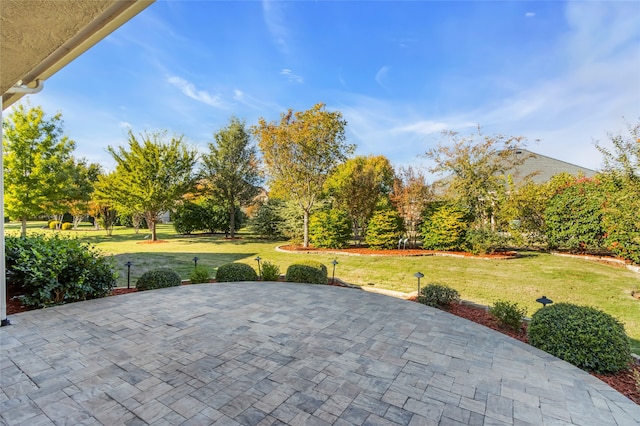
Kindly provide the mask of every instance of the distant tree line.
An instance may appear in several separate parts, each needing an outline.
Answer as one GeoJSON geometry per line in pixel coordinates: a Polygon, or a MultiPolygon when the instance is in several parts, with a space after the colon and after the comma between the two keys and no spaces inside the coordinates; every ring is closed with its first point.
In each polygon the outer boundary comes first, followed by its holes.
{"type": "Polygon", "coordinates": [[[640,128],[640,124],[629,125],[626,133],[611,136],[612,150],[596,144],[604,159],[604,168],[593,178],[561,174],[544,183],[536,183],[529,177],[516,181],[510,173],[527,158],[513,154],[526,146],[525,138],[483,134],[480,128],[469,136],[445,131],[439,144],[423,154],[434,164],[429,170],[444,177],[430,184],[421,170],[413,165],[395,169],[385,156],[353,156],[355,147],[345,141],[346,122],[339,111],[327,111],[321,102],[305,112],[285,111],[278,121],[269,122],[262,118],[252,127],[236,117],[215,133],[205,153],[189,147],[182,136],[160,132],[128,133],[126,146],[107,148],[117,167],[107,174],[97,165],[72,157],[75,143],[63,135],[60,113],[47,120],[42,108],[18,105],[4,121],[5,206],[8,216],[21,222],[24,236],[27,219],[45,215],[60,222],[65,212],[73,216],[73,228],[84,218],[92,216],[109,232],[117,221],[137,228],[147,225],[154,240],[160,214],[170,212],[178,233],[223,232],[232,237],[248,221],[255,233],[266,238],[285,238],[304,246],[341,247],[354,243],[376,248],[418,247],[436,250],[461,250],[483,253],[514,246],[577,250],[606,250],[640,264],[640,128]]]}

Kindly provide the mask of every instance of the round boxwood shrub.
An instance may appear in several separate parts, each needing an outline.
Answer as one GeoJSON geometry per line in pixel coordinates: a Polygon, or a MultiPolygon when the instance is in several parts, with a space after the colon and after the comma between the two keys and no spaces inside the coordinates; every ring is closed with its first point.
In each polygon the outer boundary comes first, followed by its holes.
{"type": "Polygon", "coordinates": [[[628,368],[631,360],[630,343],[622,323],[610,315],[594,308],[564,303],[558,303],[540,309],[533,315],[528,328],[529,343],[536,347],[568,362],[584,370],[600,373],[615,373],[628,368]]]}
{"type": "Polygon", "coordinates": [[[456,290],[445,285],[435,284],[429,284],[421,289],[420,293],[417,298],[417,302],[434,307],[444,307],[448,306],[455,301],[459,301],[459,294],[456,290]]]}
{"type": "Polygon", "coordinates": [[[319,262],[313,261],[305,261],[300,263],[294,264],[289,266],[286,272],[285,281],[291,282],[318,284],[327,284],[327,267],[319,262]]]}
{"type": "Polygon", "coordinates": [[[241,263],[229,263],[220,266],[217,271],[216,278],[217,282],[226,282],[249,281],[258,281],[258,276],[255,270],[249,265],[241,263]]]}
{"type": "Polygon", "coordinates": [[[169,268],[159,268],[145,272],[136,282],[136,287],[138,291],[170,287],[175,286],[181,286],[181,278],[175,271],[169,268]]]}
{"type": "Polygon", "coordinates": [[[64,230],[71,230],[73,226],[72,223],[68,222],[63,222],[61,225],[61,229],[64,230]]]}

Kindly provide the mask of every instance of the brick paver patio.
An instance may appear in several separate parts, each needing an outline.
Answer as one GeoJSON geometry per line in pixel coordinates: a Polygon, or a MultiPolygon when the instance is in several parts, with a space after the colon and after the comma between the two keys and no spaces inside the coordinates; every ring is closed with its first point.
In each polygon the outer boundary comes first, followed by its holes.
{"type": "Polygon", "coordinates": [[[476,324],[435,309],[386,296],[346,288],[280,283],[234,283],[194,285],[118,296],[10,316],[13,325],[0,329],[1,355],[0,420],[7,425],[146,425],[258,425],[284,424],[301,425],[387,425],[503,425],[638,425],[640,407],[597,379],[552,356],[476,324]]]}

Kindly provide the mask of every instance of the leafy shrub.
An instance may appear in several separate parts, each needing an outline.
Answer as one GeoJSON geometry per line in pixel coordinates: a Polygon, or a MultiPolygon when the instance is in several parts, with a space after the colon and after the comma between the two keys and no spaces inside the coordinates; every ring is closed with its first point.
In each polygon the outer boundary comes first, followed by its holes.
{"type": "Polygon", "coordinates": [[[57,236],[47,238],[41,235],[32,235],[24,238],[5,236],[7,280],[23,291],[22,303],[26,306],[38,308],[60,304],[103,297],[109,295],[115,285],[116,275],[112,258],[102,256],[92,245],[73,239],[57,236]]]}
{"type": "Polygon", "coordinates": [[[502,326],[507,327],[515,331],[519,331],[522,325],[523,319],[526,314],[526,308],[520,306],[516,303],[512,303],[505,301],[496,301],[489,309],[489,313],[498,320],[498,321],[502,326]]]}
{"type": "Polygon", "coordinates": [[[564,303],[559,303],[544,307],[534,314],[528,328],[529,340],[530,344],[570,363],[582,369],[599,373],[615,373],[628,368],[631,358],[629,340],[621,323],[610,315],[594,308],[564,303]]]}
{"type": "Polygon", "coordinates": [[[280,274],[280,268],[276,265],[268,261],[264,261],[262,265],[262,277],[263,281],[278,281],[280,274]]]}
{"type": "Polygon", "coordinates": [[[63,222],[61,225],[61,229],[64,230],[68,230],[72,229],[73,226],[72,223],[67,222],[63,222]]]}
{"type": "Polygon", "coordinates": [[[220,282],[254,281],[258,281],[258,276],[255,270],[249,265],[241,263],[228,263],[220,266],[217,271],[216,280],[220,282]]]}
{"type": "Polygon", "coordinates": [[[188,235],[195,231],[204,229],[203,223],[204,209],[198,204],[191,202],[184,202],[183,204],[177,207],[175,211],[171,216],[172,222],[177,233],[188,235]]]}
{"type": "Polygon", "coordinates": [[[417,299],[418,302],[433,307],[444,307],[449,306],[452,302],[459,301],[459,294],[456,290],[445,285],[435,284],[429,284],[421,289],[417,299]]]}
{"type": "Polygon", "coordinates": [[[423,222],[420,230],[423,238],[423,248],[431,250],[462,250],[465,243],[465,234],[468,226],[467,213],[462,209],[452,205],[445,204],[437,207],[433,210],[429,209],[423,216],[423,222]]]}
{"type": "Polygon", "coordinates": [[[343,248],[347,246],[352,234],[351,224],[347,213],[336,209],[318,212],[312,216],[309,224],[310,240],[315,247],[324,248],[343,248]]]}
{"type": "Polygon", "coordinates": [[[392,249],[397,247],[398,241],[403,232],[403,221],[397,211],[389,209],[376,211],[370,220],[367,227],[365,238],[365,242],[371,249],[392,249]]]}
{"type": "Polygon", "coordinates": [[[208,283],[211,277],[209,269],[206,267],[201,265],[197,265],[190,273],[189,278],[192,284],[203,283],[208,283]]]}
{"type": "Polygon", "coordinates": [[[602,207],[605,203],[604,192],[598,180],[586,178],[578,178],[572,183],[558,191],[548,202],[544,214],[549,247],[554,248],[561,247],[583,251],[589,249],[599,248],[603,246],[605,232],[602,221],[603,211],[602,207]]]}
{"type": "Polygon", "coordinates": [[[136,281],[136,287],[139,291],[163,288],[181,285],[181,278],[175,271],[169,268],[160,268],[146,272],[136,281]]]}
{"type": "Polygon", "coordinates": [[[327,284],[327,267],[319,262],[313,261],[306,261],[291,265],[286,270],[285,281],[291,282],[318,284],[327,284]]]}
{"type": "Polygon", "coordinates": [[[498,233],[487,229],[471,229],[466,232],[466,245],[468,251],[474,254],[482,254],[493,253],[498,249],[506,245],[506,239],[498,233]]]}
{"type": "Polygon", "coordinates": [[[55,220],[50,220],[48,224],[49,229],[54,230],[58,229],[60,222],[55,220]]]}

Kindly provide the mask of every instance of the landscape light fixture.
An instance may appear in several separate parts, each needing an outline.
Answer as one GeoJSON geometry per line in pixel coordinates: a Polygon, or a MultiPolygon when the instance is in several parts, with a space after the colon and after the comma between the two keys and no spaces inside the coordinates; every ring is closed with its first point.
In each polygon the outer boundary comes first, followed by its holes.
{"type": "Polygon", "coordinates": [[[132,264],[132,262],[131,261],[127,261],[125,264],[127,267],[127,289],[131,288],[130,287],[130,271],[132,264]]]}
{"type": "Polygon", "coordinates": [[[197,268],[197,263],[199,259],[196,255],[192,260],[194,261],[194,268],[197,268]]]}
{"type": "Polygon", "coordinates": [[[336,266],[339,262],[335,259],[331,262],[333,266],[332,279],[332,284],[335,284],[335,272],[336,266]]]}
{"type": "Polygon", "coordinates": [[[545,296],[544,295],[540,298],[536,299],[536,301],[542,304],[544,308],[545,307],[549,304],[549,305],[553,303],[553,301],[545,296]]]}
{"type": "Polygon", "coordinates": [[[258,278],[261,279],[261,268],[260,263],[261,259],[260,256],[258,256],[254,259],[258,262],[258,278]]]}
{"type": "Polygon", "coordinates": [[[422,272],[417,272],[413,275],[418,279],[418,297],[420,294],[420,279],[424,277],[424,274],[420,273],[422,272]]]}

